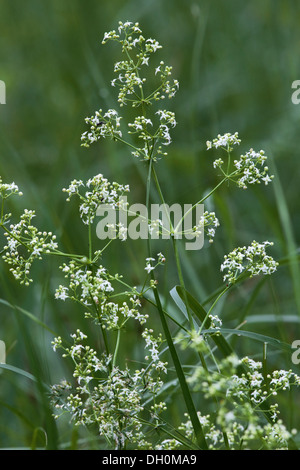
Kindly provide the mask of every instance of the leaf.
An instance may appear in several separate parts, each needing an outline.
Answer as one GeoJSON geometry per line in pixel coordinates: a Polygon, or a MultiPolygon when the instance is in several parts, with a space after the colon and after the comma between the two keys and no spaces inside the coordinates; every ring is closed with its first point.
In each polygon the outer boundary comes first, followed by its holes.
{"type": "MultiPolygon", "coordinates": [[[[211,323],[210,318],[207,318],[207,313],[203,306],[187,291],[185,289],[185,294],[190,307],[196,318],[200,322],[200,326],[205,320],[205,322],[209,330],[211,323]]],[[[230,355],[234,352],[232,348],[226,340],[222,335],[213,335],[212,338],[218,348],[225,358],[230,355]]],[[[181,310],[187,318],[187,313],[183,300],[185,297],[181,286],[176,286],[169,292],[175,302],[181,310]]]]}
{"type": "Polygon", "coordinates": [[[31,313],[24,309],[18,306],[11,304],[7,301],[2,299],[0,299],[0,303],[7,306],[12,309],[17,310],[29,318],[43,328],[55,336],[57,336],[57,334],[52,330],[44,323],[31,313]]]}
{"type": "MultiPolygon", "coordinates": [[[[219,335],[216,335],[216,330],[209,328],[211,322],[206,321],[208,328],[202,330],[203,333],[208,333],[212,334],[212,338],[217,346],[225,357],[234,352],[232,348],[222,334],[227,334],[247,337],[261,342],[269,344],[279,349],[290,352],[292,349],[290,345],[281,341],[281,340],[268,336],[249,331],[225,328],[218,329],[219,335]]],[[[189,293],[186,290],[186,294],[190,307],[199,320],[203,322],[206,315],[206,311],[202,305],[189,293]]],[[[176,303],[182,307],[182,299],[184,298],[181,286],[176,286],[172,289],[171,294],[176,303]],[[180,303],[178,300],[179,296],[180,303]]]]}
{"type": "Polygon", "coordinates": [[[23,370],[14,366],[7,364],[0,364],[0,369],[5,369],[23,376],[32,381],[36,382],[36,378],[31,374],[26,371],[23,370]]]}
{"type": "MultiPolygon", "coordinates": [[[[22,376],[34,382],[39,382],[35,376],[28,372],[24,370],[8,364],[0,364],[0,369],[5,369],[22,376]]],[[[49,390],[49,386],[43,383],[43,386],[47,389],[49,390]]]]}
{"type": "MultiPolygon", "coordinates": [[[[281,341],[281,340],[254,332],[244,330],[240,330],[225,328],[220,328],[220,330],[218,330],[222,333],[229,334],[234,334],[234,335],[247,337],[261,342],[269,344],[279,349],[290,352],[292,349],[291,345],[288,344],[281,341]]],[[[204,332],[202,333],[208,333],[215,334],[216,330],[214,329],[207,329],[202,331],[204,332]]]]}
{"type": "Polygon", "coordinates": [[[176,350],[165,316],[161,303],[159,295],[157,290],[155,288],[154,293],[157,309],[158,310],[162,325],[169,349],[174,365],[179,382],[181,387],[182,393],[192,424],[195,434],[197,442],[200,448],[207,450],[208,447],[206,442],[205,435],[202,428],[191,394],[186,381],[185,375],[176,350]]]}

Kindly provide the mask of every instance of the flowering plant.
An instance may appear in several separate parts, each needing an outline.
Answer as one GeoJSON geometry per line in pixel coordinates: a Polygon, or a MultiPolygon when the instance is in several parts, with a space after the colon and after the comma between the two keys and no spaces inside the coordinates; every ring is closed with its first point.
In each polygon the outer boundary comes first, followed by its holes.
{"type": "MultiPolygon", "coordinates": [[[[68,188],[63,188],[69,202],[72,197],[77,199],[79,216],[87,233],[86,254],[62,252],[52,232],[41,231],[33,225],[34,211],[25,210],[17,223],[10,223],[12,215],[5,212],[6,199],[14,195],[22,195],[15,183],[7,184],[0,182],[2,205],[0,225],[7,240],[1,255],[17,280],[28,285],[32,280],[30,271],[33,262],[47,256],[65,258],[60,268],[65,281],[56,287],[54,295],[57,300],[78,305],[86,319],[98,328],[101,336],[101,348],[91,347],[87,334],[78,329],[70,334],[71,340],[57,336],[52,343],[54,351],[60,350],[73,364],[72,381],[63,380],[50,389],[56,417],[68,413],[75,425],[95,429],[102,447],[121,449],[131,448],[146,449],[203,449],[238,448],[255,446],[259,448],[287,448],[293,435],[278,418],[279,413],[276,404],[269,405],[267,400],[281,390],[300,385],[300,378],[290,371],[276,370],[266,377],[260,372],[261,364],[248,358],[238,358],[223,335],[223,323],[215,311],[221,298],[239,282],[247,277],[273,274],[279,265],[265,250],[272,247],[272,241],[254,242],[247,246],[236,248],[225,256],[220,268],[225,284],[207,312],[186,290],[178,246],[177,229],[170,220],[170,231],[179,284],[173,296],[185,318],[181,322],[164,308],[156,274],[157,270],[169,260],[160,252],[154,255],[149,236],[147,240],[148,255],[143,264],[145,277],[138,286],[131,286],[127,279],[100,263],[103,253],[115,239],[126,240],[126,228],[121,224],[109,224],[115,235],[101,250],[95,250],[92,241],[92,232],[99,205],[104,204],[114,209],[124,210],[120,201],[129,191],[129,185],[109,181],[101,173],[86,181],[73,179],[68,188]],[[133,368],[121,359],[120,346],[128,325],[134,321],[139,342],[143,342],[143,359],[139,358],[139,368],[133,368]],[[164,415],[169,405],[168,390],[180,387],[186,410],[186,420],[179,426],[166,422],[164,415]],[[214,417],[197,409],[192,393],[204,395],[212,408],[214,417]],[[192,349],[195,362],[186,373],[178,351],[178,343],[182,350],[192,349]],[[148,309],[150,305],[157,311],[161,327],[154,331],[148,309]],[[218,360],[211,345],[211,339],[224,356],[223,360],[218,360]],[[168,321],[176,325],[179,330],[173,337],[168,321]],[[173,367],[175,372],[175,381],[167,381],[173,367]]],[[[106,138],[118,141],[129,149],[132,156],[142,161],[148,167],[146,205],[150,206],[150,190],[153,183],[162,202],[165,200],[156,170],[159,160],[167,157],[166,149],[171,143],[171,135],[177,123],[174,112],[164,107],[156,110],[152,106],[174,97],[179,88],[178,80],[172,78],[172,68],[160,60],[151,75],[142,73],[161,46],[156,40],[144,38],[138,23],[120,22],[117,29],[104,34],[103,44],[114,40],[121,48],[123,59],[114,65],[115,77],[110,84],[118,90],[117,101],[120,108],[131,107],[134,114],[127,127],[117,109],[97,110],[93,116],[86,118],[88,129],[81,134],[81,146],[88,147],[106,138]]],[[[207,149],[226,152],[227,162],[217,157],[212,166],[222,173],[222,180],[203,197],[192,205],[190,211],[202,204],[225,183],[233,183],[244,189],[256,183],[269,184],[273,178],[265,164],[267,158],[263,151],[256,152],[252,149],[233,161],[232,154],[241,143],[238,133],[227,133],[207,142],[207,149]]],[[[206,210],[192,230],[195,236],[204,232],[212,243],[220,223],[215,213],[206,210]]],[[[149,234],[161,221],[148,221],[149,234]]]]}

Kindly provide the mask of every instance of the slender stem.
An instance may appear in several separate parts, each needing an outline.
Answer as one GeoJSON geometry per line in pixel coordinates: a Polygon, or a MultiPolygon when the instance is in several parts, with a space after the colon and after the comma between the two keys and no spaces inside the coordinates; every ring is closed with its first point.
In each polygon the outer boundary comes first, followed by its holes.
{"type": "Polygon", "coordinates": [[[1,212],[1,226],[3,223],[4,207],[4,202],[5,198],[3,197],[2,197],[1,212]]]}
{"type": "MultiPolygon", "coordinates": [[[[165,206],[165,201],[163,195],[159,182],[156,172],[154,167],[152,165],[152,172],[153,176],[157,191],[159,195],[161,201],[165,206]]],[[[170,226],[170,232],[173,233],[174,231],[173,225],[168,213],[167,211],[167,215],[170,226]]]]}
{"type": "MultiPolygon", "coordinates": [[[[168,346],[174,365],[178,379],[182,392],[195,434],[197,443],[201,449],[207,449],[207,445],[201,424],[199,420],[195,406],[190,393],[180,361],[176,351],[170,331],[166,320],[157,287],[153,289],[157,309],[160,317],[161,322],[167,342],[168,346]]],[[[146,200],[147,209],[149,209],[150,197],[150,191],[152,168],[152,158],[149,162],[149,166],[147,179],[146,200]]],[[[151,256],[151,243],[149,235],[147,241],[149,258],[151,256]]],[[[152,270],[150,274],[154,285],[156,280],[152,270]]],[[[154,180],[158,183],[157,176],[154,180]]],[[[154,171],[153,175],[157,175],[154,171]]],[[[162,197],[161,190],[160,192],[162,197]]]]}
{"type": "Polygon", "coordinates": [[[187,299],[185,285],[181,267],[180,259],[178,251],[177,241],[174,236],[172,239],[177,269],[180,285],[184,294],[184,296],[185,304],[191,330],[194,330],[194,324],[188,301],[187,299]]]}
{"type": "Polygon", "coordinates": [[[183,216],[180,220],[175,228],[174,232],[176,233],[176,232],[178,228],[182,223],[184,219],[194,208],[200,204],[201,204],[215,192],[228,178],[228,176],[226,176],[205,196],[200,200],[192,206],[190,207],[188,211],[185,212],[183,216]]]}
{"type": "Polygon", "coordinates": [[[88,244],[89,256],[89,260],[93,259],[92,258],[92,244],[91,227],[91,223],[89,223],[88,228],[88,244]]]}
{"type": "Polygon", "coordinates": [[[121,331],[119,328],[117,332],[117,337],[116,341],[115,350],[113,356],[112,368],[114,368],[115,367],[116,359],[118,353],[120,342],[120,335],[121,331]]]}
{"type": "MultiPolygon", "coordinates": [[[[175,236],[172,237],[172,238],[175,257],[178,275],[180,284],[184,293],[185,299],[185,304],[188,316],[191,331],[192,330],[194,329],[194,325],[187,298],[186,293],[183,275],[181,265],[180,258],[178,250],[177,241],[175,236]]],[[[155,169],[153,167],[152,171],[157,190],[160,198],[163,204],[165,204],[164,198],[163,195],[155,169]]],[[[170,229],[170,230],[174,235],[174,231],[172,223],[169,217],[170,229]]]]}
{"type": "Polygon", "coordinates": [[[218,296],[213,303],[209,309],[204,319],[200,328],[199,333],[200,334],[202,330],[203,329],[207,319],[208,319],[213,309],[222,296],[229,290],[231,286],[229,284],[218,296]]]}

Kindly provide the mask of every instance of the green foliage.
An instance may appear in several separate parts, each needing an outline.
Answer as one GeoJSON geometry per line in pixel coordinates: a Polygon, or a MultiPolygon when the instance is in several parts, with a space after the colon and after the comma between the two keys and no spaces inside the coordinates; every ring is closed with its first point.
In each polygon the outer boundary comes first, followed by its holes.
{"type": "Polygon", "coordinates": [[[284,377],[283,368],[294,378],[290,344],[299,336],[299,271],[296,239],[299,229],[297,205],[298,184],[296,174],[298,108],[290,103],[290,85],[298,68],[296,16],[292,2],[243,5],[238,2],[219,2],[219,9],[213,10],[208,2],[139,2],[114,2],[114,6],[55,1],[41,9],[38,2],[31,0],[32,11],[6,4],[0,22],[12,66],[5,60],[2,78],[7,84],[7,105],[1,106],[3,138],[1,144],[1,192],[7,212],[2,208],[4,259],[10,264],[1,266],[1,320],[0,339],[6,342],[7,364],[1,367],[1,447],[60,448],[152,447],[167,448],[227,447],[282,448],[295,445],[298,391],[280,392],[275,399],[279,406],[268,408],[273,414],[255,413],[249,398],[246,406],[225,394],[235,373],[243,373],[244,362],[234,358],[253,357],[262,361],[261,391],[245,382],[244,394],[270,392],[270,381],[284,377]],[[91,228],[92,207],[103,198],[103,175],[119,182],[115,188],[123,190],[128,183],[132,200],[158,201],[162,194],[170,202],[208,204],[206,232],[215,241],[198,252],[186,252],[178,242],[154,241],[150,249],[139,241],[116,239],[104,249],[91,228]],[[137,58],[120,60],[118,44],[101,45],[101,37],[120,42],[119,33],[103,35],[123,17],[141,22],[145,36],[138,30],[137,43],[127,29],[122,51],[130,55],[137,46],[137,58]],[[272,239],[272,260],[260,244],[260,266],[250,259],[253,278],[249,278],[244,256],[250,253],[253,239],[272,239]],[[241,137],[240,161],[236,149],[224,146],[229,160],[224,164],[217,142],[230,129],[241,137]],[[66,415],[55,422],[48,386],[66,380],[53,389],[59,410],[70,411],[79,426],[75,428],[66,415]],[[230,253],[230,286],[223,285],[220,267],[226,253],[230,253]],[[68,195],[76,194],[85,228],[78,219],[78,206],[73,196],[67,205],[60,190],[72,181],[68,195]],[[54,345],[64,348],[65,360],[50,348],[53,335],[64,340],[54,345]],[[151,262],[157,252],[167,260],[153,270],[151,262]],[[163,97],[174,97],[171,110],[160,109],[163,97]],[[143,342],[164,360],[145,355],[143,342]],[[265,153],[248,150],[251,146],[265,149],[270,161],[265,168],[265,153]],[[7,181],[16,181],[24,194],[23,198],[9,197],[19,192],[15,182],[7,186],[7,181]],[[118,394],[123,393],[131,399],[120,408],[118,394]],[[145,40],[148,35],[157,37],[164,46],[164,57],[156,40],[145,40]],[[123,113],[115,114],[115,94],[118,85],[117,99],[123,113]],[[93,192],[84,191],[82,181],[91,181],[93,192]],[[84,123],[85,114],[93,142],[91,147],[84,123]],[[11,274],[24,281],[30,287],[16,285],[11,274]],[[86,306],[87,292],[94,298],[93,306],[86,306]],[[156,68],[147,70],[155,51],[156,68]],[[270,187],[253,186],[255,177],[270,187]],[[76,330],[75,344],[65,344],[76,330]],[[106,408],[100,407],[99,396],[105,396],[106,408]],[[268,267],[276,272],[261,279],[268,267]],[[84,406],[88,388],[91,407],[84,406]],[[115,440],[110,437],[117,425],[119,433],[115,440]],[[19,224],[12,221],[18,212],[22,215],[19,224]],[[141,66],[145,72],[144,79],[136,73],[141,66]],[[25,62],[25,47],[32,49],[25,62]],[[112,283],[117,290],[102,289],[112,283]],[[75,391],[69,391],[70,383],[75,381],[75,391]],[[233,406],[241,415],[233,418],[233,406]],[[161,60],[167,57],[172,69],[161,60]],[[117,392],[112,399],[111,392],[115,385],[117,392]],[[213,162],[211,152],[220,157],[213,162]],[[219,383],[220,397],[214,390],[219,383]],[[63,396],[67,407],[61,408],[63,396]],[[114,62],[118,64],[112,77],[114,62]]]}

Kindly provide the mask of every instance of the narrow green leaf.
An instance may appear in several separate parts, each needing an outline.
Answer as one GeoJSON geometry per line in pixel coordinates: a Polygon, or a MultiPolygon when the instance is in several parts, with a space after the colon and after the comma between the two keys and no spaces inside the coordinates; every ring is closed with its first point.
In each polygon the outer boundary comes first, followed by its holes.
{"type": "Polygon", "coordinates": [[[247,324],[254,323],[277,323],[275,324],[282,323],[300,323],[300,318],[298,315],[288,314],[281,315],[279,314],[261,314],[257,315],[251,315],[247,317],[246,318],[246,322],[247,324]]]}
{"type": "Polygon", "coordinates": [[[289,267],[293,284],[295,301],[299,316],[300,314],[300,293],[299,289],[300,279],[300,272],[298,254],[297,255],[298,248],[291,216],[289,209],[289,205],[284,191],[282,187],[279,175],[273,158],[272,165],[272,172],[276,175],[273,182],[274,188],[274,193],[277,205],[279,215],[284,236],[284,245],[286,248],[286,253],[289,263],[289,267]]]}
{"type": "MultiPolygon", "coordinates": [[[[269,344],[273,346],[278,349],[289,352],[292,350],[292,346],[275,338],[249,331],[232,329],[228,328],[220,328],[219,332],[226,334],[233,334],[238,336],[242,336],[250,338],[260,342],[269,344]]],[[[201,331],[204,333],[216,334],[216,329],[207,329],[201,331]]]]}
{"type": "Polygon", "coordinates": [[[7,364],[0,364],[0,369],[5,369],[20,375],[25,377],[30,380],[36,382],[36,378],[33,375],[26,371],[11,365],[7,364]]]}
{"type": "MultiPolygon", "coordinates": [[[[34,382],[38,382],[37,378],[33,375],[30,373],[24,370],[9,364],[1,364],[0,362],[0,369],[5,369],[22,376],[34,382]]],[[[50,387],[45,384],[43,384],[44,387],[48,389],[50,387]]]]}
{"type": "Polygon", "coordinates": [[[57,336],[57,334],[52,330],[44,323],[40,320],[34,315],[26,310],[16,305],[14,305],[3,299],[0,299],[0,303],[10,308],[18,311],[26,316],[30,319],[49,332],[55,336],[57,336]]]}
{"type": "Polygon", "coordinates": [[[157,289],[154,289],[154,293],[156,304],[159,314],[163,329],[165,334],[169,349],[180,385],[190,418],[194,429],[198,444],[201,449],[208,449],[203,431],[202,426],[199,420],[186,380],[185,375],[183,370],[170,332],[168,326],[163,310],[160,299],[157,289]]]}

